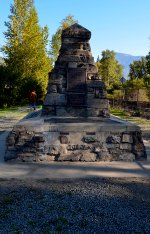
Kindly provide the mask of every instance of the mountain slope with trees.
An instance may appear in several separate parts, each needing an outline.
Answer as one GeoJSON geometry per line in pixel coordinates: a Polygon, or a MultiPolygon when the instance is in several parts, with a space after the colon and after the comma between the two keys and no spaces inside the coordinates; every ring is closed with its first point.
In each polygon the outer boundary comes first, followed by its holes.
{"type": "Polygon", "coordinates": [[[130,64],[134,62],[135,61],[136,61],[140,60],[142,56],[135,56],[127,54],[116,52],[116,55],[115,56],[118,61],[124,68],[123,71],[124,69],[124,77],[127,78],[128,78],[130,68],[130,64]]]}

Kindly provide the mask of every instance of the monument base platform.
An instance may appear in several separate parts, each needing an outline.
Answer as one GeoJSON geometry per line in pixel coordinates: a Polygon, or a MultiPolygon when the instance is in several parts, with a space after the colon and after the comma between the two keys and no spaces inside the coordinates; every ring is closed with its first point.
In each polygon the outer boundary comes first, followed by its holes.
{"type": "Polygon", "coordinates": [[[124,161],[145,160],[147,157],[141,134],[140,128],[134,124],[121,120],[122,119],[112,117],[108,119],[100,118],[66,118],[52,117],[48,118],[39,116],[30,118],[29,117],[19,122],[10,133],[7,139],[7,148],[4,161],[13,160],[24,162],[57,161],[84,161],[88,162],[101,161],[124,161]]]}

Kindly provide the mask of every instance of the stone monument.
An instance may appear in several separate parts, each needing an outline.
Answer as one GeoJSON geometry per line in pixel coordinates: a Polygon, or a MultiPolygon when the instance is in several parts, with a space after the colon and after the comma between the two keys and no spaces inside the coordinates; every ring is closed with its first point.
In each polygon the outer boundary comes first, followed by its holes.
{"type": "Polygon", "coordinates": [[[91,36],[91,32],[78,24],[75,24],[62,31],[62,42],[59,55],[53,70],[49,74],[49,79],[46,98],[45,98],[42,111],[28,116],[14,127],[7,139],[7,150],[5,156],[5,160],[12,160],[25,162],[54,161],[85,161],[89,162],[98,161],[125,161],[142,160],[146,159],[146,153],[141,134],[140,128],[135,125],[114,117],[109,117],[108,101],[106,97],[106,93],[104,85],[100,78],[92,56],[89,41],[91,36]]]}
{"type": "Polygon", "coordinates": [[[49,79],[48,90],[44,103],[43,110],[43,114],[62,116],[89,117],[109,117],[108,108],[108,101],[106,98],[106,93],[104,89],[104,84],[99,77],[97,69],[94,62],[92,55],[90,46],[89,41],[91,37],[91,32],[78,24],[75,24],[70,27],[62,31],[62,42],[59,56],[52,71],[49,75],[49,79]]]}

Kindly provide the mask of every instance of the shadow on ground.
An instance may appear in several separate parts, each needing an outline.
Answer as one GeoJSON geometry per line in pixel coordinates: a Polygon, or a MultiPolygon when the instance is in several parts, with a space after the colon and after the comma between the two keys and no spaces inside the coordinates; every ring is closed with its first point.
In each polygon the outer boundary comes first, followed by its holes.
{"type": "Polygon", "coordinates": [[[148,178],[126,178],[122,179],[114,178],[95,178],[91,179],[87,179],[47,180],[17,180],[0,180],[1,185],[0,190],[1,195],[0,200],[0,207],[1,211],[0,218],[0,233],[61,233],[143,233],[150,233],[150,196],[150,184],[148,178]]]}

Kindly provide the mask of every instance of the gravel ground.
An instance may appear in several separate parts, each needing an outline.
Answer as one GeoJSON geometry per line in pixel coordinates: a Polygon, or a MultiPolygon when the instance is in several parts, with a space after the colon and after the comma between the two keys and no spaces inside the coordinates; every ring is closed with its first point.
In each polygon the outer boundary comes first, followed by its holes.
{"type": "Polygon", "coordinates": [[[44,180],[18,180],[14,179],[8,180],[0,180],[0,234],[23,233],[29,234],[64,233],[116,233],[139,233],[150,234],[150,178],[93,178],[91,179],[78,179],[56,180],[42,179],[44,180]]]}

